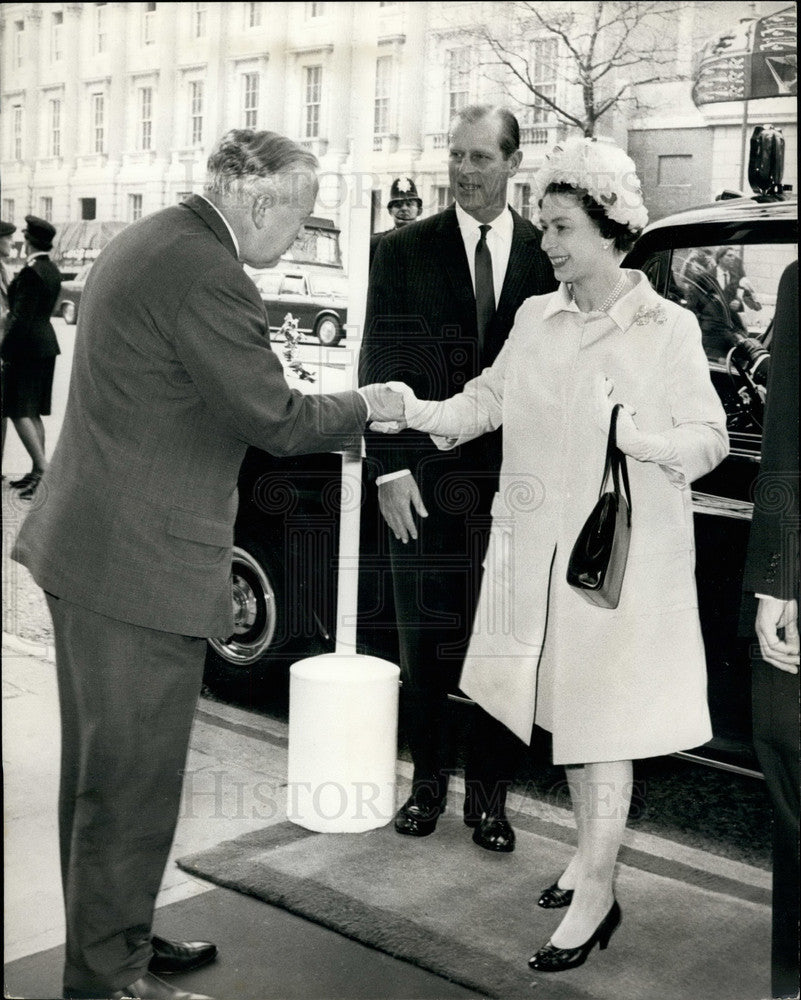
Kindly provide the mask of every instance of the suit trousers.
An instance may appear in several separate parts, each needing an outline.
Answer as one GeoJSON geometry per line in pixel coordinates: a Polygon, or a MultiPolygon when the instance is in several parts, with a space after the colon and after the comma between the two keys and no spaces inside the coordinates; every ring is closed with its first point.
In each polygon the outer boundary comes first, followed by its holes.
{"type": "MultiPolygon", "coordinates": [[[[390,532],[390,551],[401,664],[403,721],[414,764],[414,791],[427,788],[436,801],[446,796],[448,775],[455,765],[453,721],[447,694],[456,690],[470,636],[482,575],[482,563],[488,542],[489,516],[467,516],[461,511],[444,512],[427,499],[428,518],[419,521],[417,541],[401,544],[390,532]]],[[[504,726],[475,705],[470,745],[465,766],[466,812],[480,816],[482,812],[503,816],[507,790],[523,744],[504,726]]]]}
{"type": "Polygon", "coordinates": [[[783,671],[758,658],[753,665],[752,682],[754,745],[763,770],[774,813],[773,840],[772,959],[772,997],[796,997],[799,991],[799,676],[783,671]]]}
{"type": "Polygon", "coordinates": [[[48,594],[55,635],[56,661],[62,727],[59,808],[60,855],[66,916],[65,987],[89,991],[118,990],[145,974],[152,952],[150,941],[155,902],[175,831],[191,727],[202,678],[206,640],[126,624],[48,594]]]}

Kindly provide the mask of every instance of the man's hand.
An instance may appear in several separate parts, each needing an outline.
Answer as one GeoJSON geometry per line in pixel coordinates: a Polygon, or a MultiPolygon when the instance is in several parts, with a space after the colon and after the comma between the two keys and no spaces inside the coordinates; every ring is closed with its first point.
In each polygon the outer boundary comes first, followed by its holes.
{"type": "Polygon", "coordinates": [[[767,596],[759,598],[755,626],[762,656],[765,661],[782,670],[792,673],[798,673],[799,658],[798,602],[794,600],[785,600],[767,596]],[[784,629],[784,639],[779,638],[779,629],[784,629]]]}
{"type": "Polygon", "coordinates": [[[396,422],[405,427],[404,414],[404,400],[402,394],[390,389],[386,384],[371,384],[360,389],[367,399],[370,407],[370,420],[378,423],[396,422]]]}
{"type": "Polygon", "coordinates": [[[406,544],[411,536],[415,541],[418,537],[414,517],[414,510],[421,517],[428,517],[417,485],[413,475],[410,473],[381,484],[378,488],[379,507],[385,520],[397,539],[406,544]]]}

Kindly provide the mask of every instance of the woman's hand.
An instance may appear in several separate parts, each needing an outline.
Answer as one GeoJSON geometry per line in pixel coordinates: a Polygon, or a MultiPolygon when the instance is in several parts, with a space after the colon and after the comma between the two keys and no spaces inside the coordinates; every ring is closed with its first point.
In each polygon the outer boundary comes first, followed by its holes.
{"type": "MultiPolygon", "coordinates": [[[[616,430],[617,446],[626,454],[637,458],[635,451],[642,436],[633,419],[636,410],[631,406],[624,403],[618,413],[616,430]]],[[[598,375],[596,383],[596,407],[599,426],[608,434],[612,413],[617,402],[612,399],[612,395],[614,388],[614,382],[606,376],[598,375]]]]}

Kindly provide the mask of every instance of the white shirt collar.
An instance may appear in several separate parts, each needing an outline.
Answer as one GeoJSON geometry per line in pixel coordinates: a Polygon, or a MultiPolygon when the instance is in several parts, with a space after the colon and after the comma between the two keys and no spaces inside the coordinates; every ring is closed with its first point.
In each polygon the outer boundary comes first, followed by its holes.
{"type": "MultiPolygon", "coordinates": [[[[631,280],[630,288],[610,307],[608,315],[620,329],[625,330],[632,324],[638,311],[643,309],[650,310],[649,314],[657,314],[657,307],[663,300],[652,288],[645,274],[640,271],[632,269],[624,269],[631,280]]],[[[547,319],[561,311],[581,313],[566,283],[562,282],[556,291],[550,294],[549,301],[543,311],[542,318],[547,319]]]]}
{"type": "Polygon", "coordinates": [[[197,196],[203,200],[219,215],[226,227],[232,239],[236,251],[237,259],[239,259],[239,254],[240,252],[238,240],[233,230],[228,221],[223,214],[217,207],[217,206],[202,194],[198,194],[197,196]]]}
{"type": "Polygon", "coordinates": [[[48,251],[35,251],[26,257],[26,265],[31,263],[35,258],[42,256],[47,257],[48,255],[48,251]]]}
{"type": "MultiPolygon", "coordinates": [[[[504,241],[511,243],[514,226],[510,209],[508,205],[490,225],[491,231],[504,241]]],[[[458,224],[463,233],[475,234],[476,240],[478,240],[480,223],[470,215],[456,202],[455,206],[458,224]]]]}

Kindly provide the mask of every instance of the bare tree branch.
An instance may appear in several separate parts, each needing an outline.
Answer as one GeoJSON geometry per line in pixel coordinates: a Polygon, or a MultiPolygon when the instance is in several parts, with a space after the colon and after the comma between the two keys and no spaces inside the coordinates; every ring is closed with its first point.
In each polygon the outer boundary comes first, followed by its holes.
{"type": "MultiPolygon", "coordinates": [[[[504,9],[506,17],[493,18],[492,24],[471,33],[482,38],[492,58],[483,65],[500,70],[500,82],[510,97],[523,107],[551,111],[559,121],[580,129],[587,135],[593,135],[599,120],[636,94],[628,94],[630,83],[620,80],[620,74],[652,67],[675,64],[676,55],[671,23],[682,6],[678,3],[669,4],[661,0],[595,0],[590,4],[566,6],[544,0],[510,0],[493,6],[504,9]],[[556,39],[561,54],[554,72],[553,83],[568,84],[550,93],[543,80],[542,67],[535,66],[524,42],[538,38],[556,39]]],[[[665,78],[652,70],[635,80],[638,85],[656,82],[665,78]]]]}

